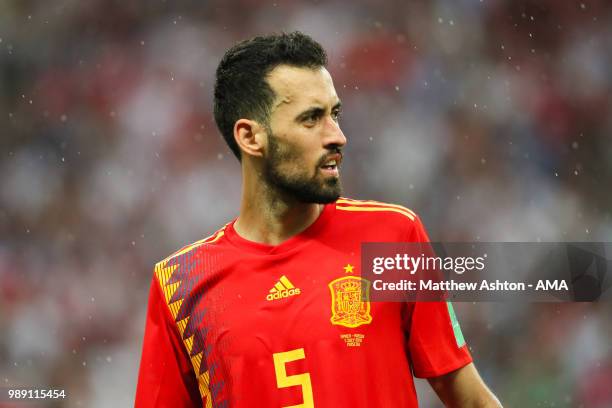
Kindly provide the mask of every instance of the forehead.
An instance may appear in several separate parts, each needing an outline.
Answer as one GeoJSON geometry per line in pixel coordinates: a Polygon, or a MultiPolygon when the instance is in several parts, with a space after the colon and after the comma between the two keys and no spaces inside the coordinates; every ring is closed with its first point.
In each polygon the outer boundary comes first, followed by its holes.
{"type": "Polygon", "coordinates": [[[273,110],[285,107],[299,109],[312,105],[325,106],[334,106],[338,101],[338,97],[334,88],[332,79],[330,74],[324,67],[314,68],[301,68],[284,65],[277,66],[268,74],[267,81],[276,95],[276,99],[273,105],[273,110]]]}

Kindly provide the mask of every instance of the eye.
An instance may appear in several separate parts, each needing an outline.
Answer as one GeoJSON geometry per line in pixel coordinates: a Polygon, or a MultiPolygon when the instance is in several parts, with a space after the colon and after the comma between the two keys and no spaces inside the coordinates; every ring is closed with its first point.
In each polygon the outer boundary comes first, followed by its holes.
{"type": "Polygon", "coordinates": [[[305,119],[305,122],[312,123],[316,122],[318,119],[318,115],[313,113],[313,114],[308,115],[305,119]]]}
{"type": "Polygon", "coordinates": [[[341,115],[341,113],[340,109],[334,109],[331,114],[332,118],[335,122],[339,122],[338,121],[341,115]]]}
{"type": "Polygon", "coordinates": [[[303,118],[302,122],[307,126],[314,126],[318,121],[320,117],[320,114],[315,112],[312,113],[303,118]]]}

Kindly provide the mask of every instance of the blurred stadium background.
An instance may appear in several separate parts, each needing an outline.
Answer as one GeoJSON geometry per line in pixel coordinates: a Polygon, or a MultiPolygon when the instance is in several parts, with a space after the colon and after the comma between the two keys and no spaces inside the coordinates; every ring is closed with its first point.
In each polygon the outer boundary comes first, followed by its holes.
{"type": "MultiPolygon", "coordinates": [[[[610,241],[612,236],[612,2],[606,1],[503,1],[497,0],[423,1],[164,1],[130,2],[93,0],[0,1],[0,386],[49,386],[66,389],[70,398],[49,406],[115,407],[133,405],[148,288],[154,263],[178,247],[207,235],[238,214],[239,168],[212,122],[211,103],[215,67],[224,51],[237,40],[272,31],[301,29],[321,42],[328,51],[336,87],[345,105],[341,124],[349,142],[343,171],[346,195],[401,203],[420,213],[434,241],[610,241]]],[[[609,304],[462,304],[455,305],[466,337],[483,376],[508,407],[612,407],[612,310],[609,304]]],[[[438,406],[425,381],[417,382],[422,406],[438,406]]]]}

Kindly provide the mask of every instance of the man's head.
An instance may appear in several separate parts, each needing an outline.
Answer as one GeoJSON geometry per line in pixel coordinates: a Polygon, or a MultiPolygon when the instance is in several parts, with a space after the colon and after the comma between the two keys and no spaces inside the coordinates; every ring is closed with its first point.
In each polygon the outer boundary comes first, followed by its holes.
{"type": "Polygon", "coordinates": [[[264,181],[270,186],[303,202],[329,202],[335,200],[340,193],[338,166],[342,158],[341,150],[346,141],[337,124],[340,106],[330,74],[325,68],[327,58],[321,46],[309,37],[298,32],[260,37],[239,43],[226,53],[217,70],[214,105],[216,122],[227,143],[240,161],[246,157],[259,163],[264,181]]]}

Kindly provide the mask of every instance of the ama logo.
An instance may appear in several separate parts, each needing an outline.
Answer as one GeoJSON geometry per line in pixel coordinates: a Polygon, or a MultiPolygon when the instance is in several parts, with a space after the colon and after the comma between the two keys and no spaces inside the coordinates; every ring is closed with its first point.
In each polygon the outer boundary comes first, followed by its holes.
{"type": "Polygon", "coordinates": [[[266,296],[266,300],[269,301],[277,300],[297,295],[301,293],[300,289],[295,287],[288,279],[284,274],[275,284],[270,290],[268,295],[266,296]]]}

